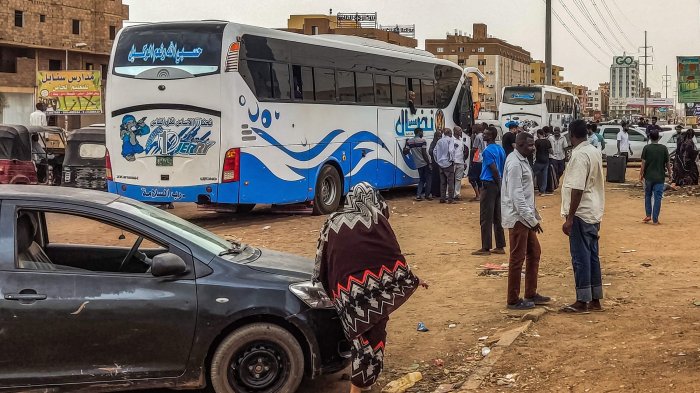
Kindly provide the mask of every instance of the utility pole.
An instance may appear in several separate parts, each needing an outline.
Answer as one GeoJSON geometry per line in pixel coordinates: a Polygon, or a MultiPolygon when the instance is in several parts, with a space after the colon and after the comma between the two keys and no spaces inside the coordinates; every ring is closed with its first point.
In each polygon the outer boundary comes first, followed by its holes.
{"type": "Polygon", "coordinates": [[[647,40],[647,31],[645,31],[645,38],[644,43],[645,41],[644,47],[639,49],[644,49],[644,57],[643,55],[644,61],[643,65],[644,67],[644,109],[643,116],[646,117],[647,115],[647,105],[648,95],[647,91],[648,87],[647,80],[647,67],[651,64],[647,61],[651,56],[648,55],[648,49],[652,49],[653,53],[653,47],[649,46],[647,40]]]}
{"type": "MultiPolygon", "coordinates": [[[[668,91],[670,84],[671,80],[671,76],[668,72],[668,66],[667,64],[665,73],[662,77],[663,86],[665,89],[665,98],[668,99],[668,91]]],[[[668,120],[670,110],[667,107],[666,112],[666,119],[668,120]]]]}
{"type": "Polygon", "coordinates": [[[545,81],[545,85],[552,85],[553,72],[552,55],[552,0],[546,0],[546,26],[545,49],[546,74],[545,81]]]}

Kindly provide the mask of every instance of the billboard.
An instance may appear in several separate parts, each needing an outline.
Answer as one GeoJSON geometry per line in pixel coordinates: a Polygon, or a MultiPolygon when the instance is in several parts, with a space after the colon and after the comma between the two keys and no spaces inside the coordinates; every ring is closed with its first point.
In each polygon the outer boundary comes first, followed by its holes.
{"type": "Polygon", "coordinates": [[[700,102],[700,57],[681,57],[677,57],[678,81],[678,101],[681,103],[700,102]]]}
{"type": "Polygon", "coordinates": [[[102,79],[100,71],[84,70],[86,71],[37,71],[37,101],[46,104],[46,113],[50,115],[63,114],[67,115],[74,114],[99,114],[103,112],[102,101],[102,79]]]}
{"type": "MultiPolygon", "coordinates": [[[[675,104],[672,98],[647,98],[647,107],[673,107],[675,104]]],[[[644,107],[644,97],[638,98],[627,98],[626,105],[630,107],[644,107]]]]}

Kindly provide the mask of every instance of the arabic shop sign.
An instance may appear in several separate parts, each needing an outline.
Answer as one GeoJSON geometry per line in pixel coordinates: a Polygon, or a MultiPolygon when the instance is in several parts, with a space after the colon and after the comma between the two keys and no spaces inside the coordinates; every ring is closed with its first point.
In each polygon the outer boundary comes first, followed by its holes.
{"type": "Polygon", "coordinates": [[[101,71],[37,71],[37,102],[45,103],[47,114],[96,114],[103,113],[102,100],[102,82],[101,71]]]}
{"type": "Polygon", "coordinates": [[[189,50],[171,41],[167,46],[163,42],[158,46],[153,43],[143,45],[139,51],[133,44],[128,56],[128,60],[130,63],[134,63],[138,60],[142,60],[144,62],[153,64],[157,62],[164,62],[169,59],[172,59],[176,65],[180,64],[186,59],[199,58],[202,54],[204,50],[200,47],[193,48],[189,50]]]}

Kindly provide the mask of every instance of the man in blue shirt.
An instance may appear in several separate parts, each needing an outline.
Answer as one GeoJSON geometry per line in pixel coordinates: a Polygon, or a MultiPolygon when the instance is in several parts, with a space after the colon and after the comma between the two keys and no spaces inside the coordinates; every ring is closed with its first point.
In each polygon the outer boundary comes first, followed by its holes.
{"type": "Polygon", "coordinates": [[[492,253],[497,254],[506,254],[504,249],[506,245],[504,232],[501,220],[501,195],[500,190],[502,177],[506,156],[504,149],[495,142],[498,134],[496,127],[490,126],[484,133],[484,140],[487,144],[486,149],[482,152],[483,162],[481,177],[483,187],[481,191],[480,206],[480,217],[482,248],[472,253],[474,255],[483,256],[487,256],[492,253]],[[492,229],[495,234],[496,248],[492,250],[492,229]]]}

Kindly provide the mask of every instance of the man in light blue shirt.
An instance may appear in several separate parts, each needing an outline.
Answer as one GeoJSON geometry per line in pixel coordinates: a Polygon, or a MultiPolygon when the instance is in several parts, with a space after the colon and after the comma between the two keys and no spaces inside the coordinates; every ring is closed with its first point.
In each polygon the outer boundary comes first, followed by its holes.
{"type": "Polygon", "coordinates": [[[454,166],[454,156],[455,152],[454,141],[452,137],[452,130],[448,129],[445,129],[442,138],[437,143],[434,150],[434,156],[436,161],[440,168],[441,190],[440,203],[445,203],[454,204],[454,199],[455,171],[454,166]]]}
{"type": "Polygon", "coordinates": [[[484,140],[487,144],[487,148],[483,151],[482,158],[483,156],[481,179],[483,187],[480,193],[480,217],[482,248],[472,253],[474,255],[483,256],[487,256],[492,253],[497,254],[506,254],[504,249],[506,245],[504,231],[501,222],[501,195],[500,191],[502,175],[506,157],[505,151],[500,145],[496,143],[498,132],[495,127],[491,126],[484,133],[484,140]],[[492,250],[492,229],[495,234],[496,248],[492,250]]]}
{"type": "Polygon", "coordinates": [[[516,139],[515,151],[507,157],[504,169],[501,193],[502,225],[509,230],[510,251],[507,296],[507,308],[521,310],[533,308],[537,305],[547,304],[551,299],[537,293],[538,274],[541,250],[537,235],[543,232],[540,223],[541,219],[536,209],[534,190],[534,173],[526,157],[530,156],[535,150],[534,138],[530,134],[520,133],[516,139]],[[521,277],[524,261],[528,261],[525,272],[525,298],[520,298],[521,277]]]}

